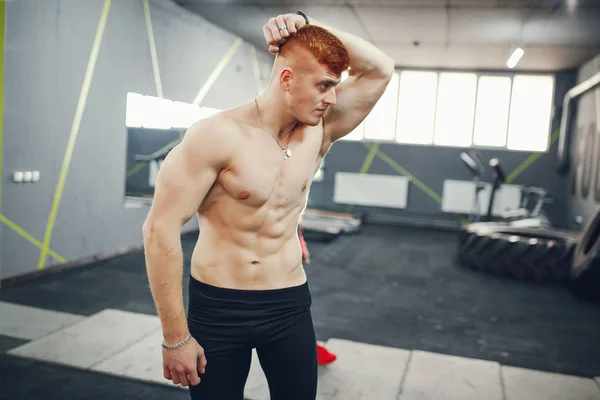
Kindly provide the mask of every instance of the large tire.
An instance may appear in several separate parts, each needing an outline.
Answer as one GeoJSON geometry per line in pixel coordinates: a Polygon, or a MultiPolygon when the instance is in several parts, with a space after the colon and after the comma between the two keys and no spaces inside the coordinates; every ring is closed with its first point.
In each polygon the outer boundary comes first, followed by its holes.
{"type": "Polygon", "coordinates": [[[490,274],[522,281],[543,282],[556,282],[567,281],[570,275],[575,247],[579,241],[580,235],[574,232],[543,227],[537,228],[517,228],[495,223],[477,223],[463,226],[459,233],[458,261],[462,266],[483,271],[490,274]]]}
{"type": "Polygon", "coordinates": [[[580,297],[595,301],[600,302],[600,208],[595,216],[586,227],[581,239],[575,250],[574,261],[571,275],[574,292],[580,297]]]}

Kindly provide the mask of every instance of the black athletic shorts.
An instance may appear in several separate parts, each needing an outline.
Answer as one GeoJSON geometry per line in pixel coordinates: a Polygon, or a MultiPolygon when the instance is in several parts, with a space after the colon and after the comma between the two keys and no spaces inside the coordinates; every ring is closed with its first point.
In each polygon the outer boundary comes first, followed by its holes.
{"type": "Polygon", "coordinates": [[[189,287],[188,323],[191,334],[204,349],[207,361],[205,373],[199,375],[201,382],[198,386],[189,386],[191,398],[195,400],[242,400],[251,362],[251,351],[255,348],[269,385],[271,400],[315,400],[317,388],[317,369],[316,338],[310,309],[312,302],[308,282],[301,285],[287,288],[264,290],[241,290],[217,287],[206,284],[191,277],[189,287]]]}

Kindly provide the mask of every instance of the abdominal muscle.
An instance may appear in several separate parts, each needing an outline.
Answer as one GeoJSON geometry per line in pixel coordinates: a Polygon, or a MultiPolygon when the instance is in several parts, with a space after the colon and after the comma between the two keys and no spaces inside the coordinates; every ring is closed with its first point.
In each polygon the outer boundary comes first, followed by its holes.
{"type": "Polygon", "coordinates": [[[297,229],[297,224],[304,205],[300,204],[285,208],[264,205],[258,209],[237,202],[233,199],[224,199],[225,201],[213,203],[208,210],[199,213],[199,236],[191,260],[191,276],[195,279],[213,286],[247,290],[268,290],[301,285],[307,281],[302,262],[302,255],[297,229]]]}

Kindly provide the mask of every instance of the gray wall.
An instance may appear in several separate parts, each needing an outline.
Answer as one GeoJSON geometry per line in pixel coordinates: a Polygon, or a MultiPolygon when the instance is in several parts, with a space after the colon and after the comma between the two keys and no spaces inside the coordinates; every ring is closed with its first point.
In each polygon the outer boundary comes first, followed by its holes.
{"type": "MultiPolygon", "coordinates": [[[[459,158],[462,148],[381,143],[380,150],[386,155],[412,174],[441,197],[443,193],[443,183],[445,179],[470,180],[471,175],[459,158]]],[[[341,211],[349,210],[348,205],[335,204],[333,200],[335,173],[340,171],[358,173],[368,153],[368,149],[363,142],[340,142],[334,144],[330,152],[326,157],[323,181],[314,183],[311,190],[310,200],[312,206],[341,211]]],[[[400,221],[410,223],[457,225],[464,216],[442,212],[440,203],[410,182],[407,208],[401,209],[362,207],[357,206],[349,209],[353,212],[365,213],[367,219],[382,221],[400,221]]],[[[532,185],[546,187],[555,201],[544,209],[554,224],[564,227],[567,223],[566,211],[568,202],[567,185],[567,177],[559,175],[555,170],[557,141],[547,151],[543,153],[511,183],[518,185],[532,185]]],[[[508,175],[533,153],[517,151],[481,149],[480,153],[484,163],[495,157],[499,158],[508,175]]],[[[565,92],[575,85],[577,71],[563,71],[555,74],[554,106],[556,110],[560,109],[565,92]]],[[[374,174],[397,175],[399,174],[379,157],[376,157],[368,172],[374,174]]],[[[560,112],[555,112],[550,131],[555,133],[560,123],[560,112]]],[[[484,179],[490,181],[489,169],[484,179]]],[[[487,203],[483,207],[487,209],[487,203]]]]}
{"type": "MultiPolygon", "coordinates": [[[[2,214],[38,241],[42,242],[94,40],[105,2],[101,0],[20,0],[6,3],[6,37],[2,214]],[[40,171],[40,182],[13,184],[10,174],[17,170],[40,171]]],[[[69,262],[142,245],[141,226],[148,211],[148,206],[136,208],[126,207],[124,202],[127,135],[125,124],[126,93],[130,91],[153,96],[157,96],[142,0],[112,0],[88,96],[49,247],[69,262]]],[[[192,102],[201,87],[237,37],[165,0],[150,0],[150,8],[165,99],[192,102]]],[[[250,60],[252,48],[244,43],[237,51],[200,105],[224,109],[248,101],[257,95],[257,87],[250,60]]],[[[0,278],[13,277],[37,270],[40,248],[8,226],[0,223],[0,278]]],[[[264,83],[267,79],[273,60],[267,52],[258,53],[264,83]]],[[[59,264],[50,255],[45,266],[59,264]]],[[[196,227],[195,221],[185,226],[188,230],[196,227]]]]}
{"type": "MultiPolygon", "coordinates": [[[[48,0],[22,0],[7,3],[5,86],[2,214],[39,241],[43,241],[49,215],[84,77],[104,1],[48,0]],[[38,183],[14,184],[9,175],[16,170],[39,170],[42,178],[38,183]]],[[[110,10],[52,236],[50,247],[67,261],[81,260],[91,256],[108,254],[142,244],[141,225],[148,211],[148,206],[127,207],[124,200],[127,153],[127,130],[125,126],[125,103],[127,91],[156,96],[152,64],[142,1],[113,0],[110,10]]],[[[164,94],[167,99],[191,102],[216,65],[235,40],[233,35],[174,5],[169,0],[150,0],[150,6],[164,94]]],[[[444,179],[470,180],[470,175],[459,159],[460,148],[405,145],[382,143],[379,149],[441,196],[444,179]]],[[[555,198],[555,203],[546,210],[557,225],[568,226],[571,215],[566,210],[590,215],[595,206],[571,199],[568,190],[570,176],[555,173],[556,142],[512,183],[546,186],[555,198]]],[[[238,50],[200,105],[224,109],[250,100],[258,93],[251,63],[252,48],[244,43],[238,50]]],[[[334,176],[337,171],[358,172],[369,150],[362,142],[338,142],[326,157],[324,180],[313,184],[309,200],[309,206],[346,211],[349,207],[333,203],[334,176]]],[[[0,224],[0,278],[8,278],[37,270],[40,248],[4,224],[0,224]]],[[[411,183],[407,210],[355,207],[353,211],[365,211],[371,219],[458,223],[460,216],[441,213],[440,204],[411,183]]],[[[582,78],[574,70],[556,74],[555,105],[559,111],[564,93],[582,78]]],[[[481,150],[484,160],[498,156],[509,173],[531,153],[481,150]]],[[[271,55],[258,51],[262,84],[268,79],[272,61],[271,55]]],[[[399,174],[376,156],[368,173],[399,174]]],[[[558,129],[560,112],[555,113],[551,131],[558,129]]],[[[53,257],[47,257],[46,266],[59,264],[53,257]]],[[[197,228],[194,221],[186,226],[186,231],[197,228]]]]}
{"type": "MultiPolygon", "coordinates": [[[[3,111],[4,107],[4,65],[5,43],[5,24],[6,20],[5,16],[6,2],[0,2],[0,213],[1,215],[2,204],[2,191],[3,175],[2,164],[3,166],[2,155],[3,151],[2,148],[4,135],[3,131],[4,125],[3,119],[4,115],[3,111]]],[[[0,252],[2,251],[2,222],[0,222],[0,252]]],[[[2,275],[2,258],[0,253],[0,280],[2,275]]]]}
{"type": "MultiPolygon", "coordinates": [[[[576,102],[576,114],[575,123],[571,126],[570,153],[571,167],[569,171],[569,191],[570,195],[569,208],[569,216],[571,220],[575,217],[581,217],[583,228],[600,207],[600,123],[598,119],[600,115],[600,86],[596,86],[595,90],[591,90],[581,96],[576,102]]],[[[579,68],[577,82],[580,83],[594,75],[600,71],[600,54],[579,68]]]]}

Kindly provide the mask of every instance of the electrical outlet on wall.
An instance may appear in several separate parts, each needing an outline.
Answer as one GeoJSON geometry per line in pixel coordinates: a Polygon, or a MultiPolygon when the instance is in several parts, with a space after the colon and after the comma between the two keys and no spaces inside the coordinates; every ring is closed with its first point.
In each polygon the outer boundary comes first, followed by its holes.
{"type": "Polygon", "coordinates": [[[21,171],[17,171],[13,172],[13,182],[14,182],[18,183],[23,182],[23,172],[21,171]]]}
{"type": "Polygon", "coordinates": [[[14,171],[12,175],[13,182],[18,183],[38,182],[40,178],[40,171],[14,171]]]}

